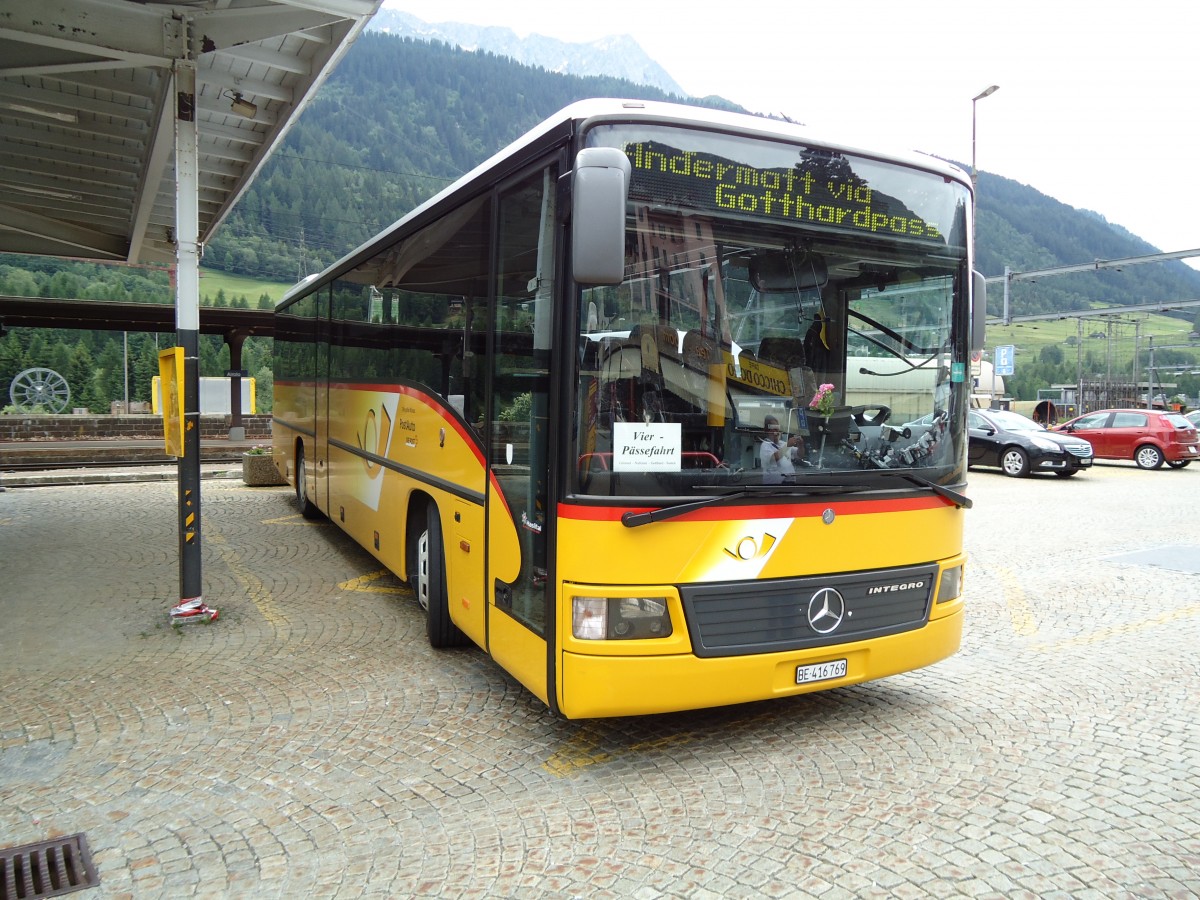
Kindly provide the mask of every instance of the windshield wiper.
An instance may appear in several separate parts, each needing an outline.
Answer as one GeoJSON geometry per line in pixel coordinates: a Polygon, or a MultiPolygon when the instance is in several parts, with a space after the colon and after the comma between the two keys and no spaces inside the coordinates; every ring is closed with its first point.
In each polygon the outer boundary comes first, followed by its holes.
{"type": "Polygon", "coordinates": [[[846,472],[831,473],[830,477],[839,481],[811,478],[770,485],[751,485],[725,490],[721,493],[701,499],[667,506],[652,511],[636,513],[628,511],[621,515],[622,525],[632,528],[680,516],[721,501],[759,495],[773,495],[851,493],[871,490],[877,483],[879,477],[899,477],[937,494],[961,508],[971,508],[974,502],[962,493],[938,484],[912,472],[880,469],[875,471],[854,473],[846,472]]]}
{"type": "Polygon", "coordinates": [[[622,525],[631,528],[682,515],[694,510],[702,508],[721,500],[747,496],[753,492],[745,488],[704,498],[700,500],[686,502],[646,512],[636,513],[628,511],[621,516],[622,525]]]}
{"type": "Polygon", "coordinates": [[[900,477],[912,483],[930,490],[961,508],[969,508],[973,507],[973,501],[964,494],[929,480],[915,473],[907,471],[895,470],[881,470],[871,474],[892,477],[900,477]]]}
{"type": "Polygon", "coordinates": [[[914,472],[903,469],[885,469],[881,468],[857,472],[835,472],[836,477],[844,479],[852,479],[850,483],[835,485],[839,489],[851,491],[868,490],[877,485],[878,478],[901,478],[935,493],[962,508],[971,508],[974,502],[964,494],[936,483],[914,472]]]}
{"type": "Polygon", "coordinates": [[[869,489],[866,485],[825,482],[796,482],[766,485],[750,485],[725,491],[714,496],[663,507],[652,511],[637,513],[628,510],[621,517],[622,524],[631,528],[676,517],[721,501],[758,495],[778,495],[855,492],[869,489]]]}

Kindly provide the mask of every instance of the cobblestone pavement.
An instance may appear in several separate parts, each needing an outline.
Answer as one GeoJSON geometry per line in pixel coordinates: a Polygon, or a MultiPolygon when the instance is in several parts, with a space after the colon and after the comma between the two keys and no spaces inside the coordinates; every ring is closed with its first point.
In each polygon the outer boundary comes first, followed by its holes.
{"type": "Polygon", "coordinates": [[[102,882],[89,896],[172,897],[824,897],[1194,897],[1200,894],[1200,467],[1146,472],[1117,463],[1068,479],[971,474],[967,626],[961,653],[929,669],[860,686],[783,701],[665,716],[583,722],[559,721],[478,651],[432,651],[413,598],[331,526],[305,523],[286,488],[248,488],[233,479],[203,483],[205,600],[221,609],[218,623],[172,629],[165,612],[178,598],[175,487],[167,482],[8,489],[0,506],[0,847],[83,831],[93,851],[102,882]]]}

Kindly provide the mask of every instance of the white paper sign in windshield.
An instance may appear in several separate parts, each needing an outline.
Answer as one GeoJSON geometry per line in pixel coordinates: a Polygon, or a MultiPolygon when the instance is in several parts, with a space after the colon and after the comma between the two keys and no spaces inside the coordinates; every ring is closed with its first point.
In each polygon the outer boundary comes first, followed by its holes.
{"type": "Polygon", "coordinates": [[[681,424],[677,423],[639,423],[617,422],[613,424],[613,471],[618,472],[681,472],[682,452],[681,424]]]}

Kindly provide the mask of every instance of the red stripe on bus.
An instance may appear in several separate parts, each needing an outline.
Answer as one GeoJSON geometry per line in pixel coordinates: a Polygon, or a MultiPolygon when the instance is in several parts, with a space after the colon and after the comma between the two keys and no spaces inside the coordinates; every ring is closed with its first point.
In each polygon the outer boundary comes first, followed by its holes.
{"type": "Polygon", "coordinates": [[[478,438],[466,430],[463,425],[450,414],[444,406],[434,401],[430,395],[410,387],[400,385],[367,383],[359,384],[341,382],[329,385],[331,390],[348,390],[361,392],[394,393],[406,396],[420,402],[438,415],[458,434],[461,439],[471,450],[481,465],[486,465],[482,446],[478,438]]]}
{"type": "MultiPolygon", "coordinates": [[[[743,519],[820,517],[825,509],[831,509],[838,515],[873,514],[934,509],[953,505],[951,501],[935,496],[835,502],[824,501],[777,504],[743,504],[702,508],[678,517],[682,521],[726,521],[743,519]]],[[[638,513],[650,512],[662,507],[600,507],[565,503],[558,506],[558,514],[560,518],[584,521],[619,521],[626,512],[638,513]]]]}
{"type": "Polygon", "coordinates": [[[508,519],[516,524],[504,492],[494,471],[489,470],[488,475],[489,482],[494,493],[494,497],[498,500],[503,507],[508,519]]]}

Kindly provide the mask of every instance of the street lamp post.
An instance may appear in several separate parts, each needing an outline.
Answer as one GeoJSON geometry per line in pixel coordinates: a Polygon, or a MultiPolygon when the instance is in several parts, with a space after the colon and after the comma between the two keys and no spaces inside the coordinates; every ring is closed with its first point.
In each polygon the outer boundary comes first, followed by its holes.
{"type": "MultiPolygon", "coordinates": [[[[993,84],[986,88],[972,99],[972,141],[971,164],[972,204],[971,216],[970,253],[973,259],[976,251],[975,244],[977,199],[976,134],[976,106],[978,101],[990,95],[999,89],[998,85],[993,84]]],[[[1008,324],[1007,308],[1008,292],[1008,284],[1006,277],[1005,292],[1005,325],[1008,324]]],[[[995,372],[993,363],[993,376],[992,405],[995,406],[995,372]]],[[[1006,276],[1008,271],[1006,266],[1006,276]]]]}
{"type": "Polygon", "coordinates": [[[971,174],[973,193],[973,214],[974,212],[975,196],[977,189],[976,146],[976,105],[979,100],[989,96],[999,89],[999,85],[991,85],[972,98],[972,157],[971,174]]]}

